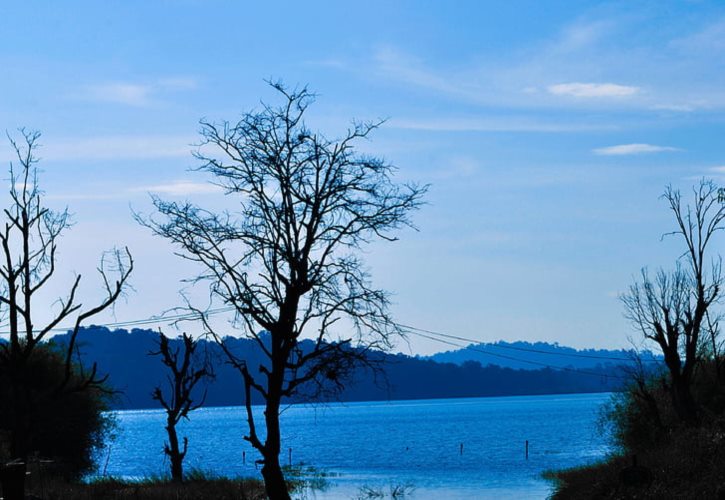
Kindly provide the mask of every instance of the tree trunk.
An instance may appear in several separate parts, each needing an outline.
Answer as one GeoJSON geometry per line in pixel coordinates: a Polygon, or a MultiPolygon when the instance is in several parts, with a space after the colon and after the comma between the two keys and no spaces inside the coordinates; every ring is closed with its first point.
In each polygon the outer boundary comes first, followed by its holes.
{"type": "Polygon", "coordinates": [[[289,500],[290,496],[288,491],[287,486],[279,461],[279,454],[264,457],[265,462],[261,472],[264,478],[266,494],[270,500],[289,500]]]}
{"type": "Polygon", "coordinates": [[[697,411],[694,399],[690,389],[690,381],[686,378],[682,377],[678,377],[672,379],[672,395],[673,405],[680,421],[688,425],[696,423],[697,419],[697,411]]]}
{"type": "Polygon", "coordinates": [[[29,451],[29,422],[31,418],[29,410],[30,405],[28,401],[28,397],[27,390],[20,377],[13,377],[12,387],[13,397],[13,424],[10,451],[12,459],[19,459],[26,461],[29,451]]]}
{"type": "Polygon", "coordinates": [[[166,427],[169,439],[169,445],[165,448],[166,453],[169,457],[171,465],[171,476],[173,481],[178,482],[183,482],[183,454],[180,452],[178,439],[174,422],[169,421],[166,427]]]}
{"type": "Polygon", "coordinates": [[[279,456],[281,448],[281,438],[279,420],[280,397],[271,393],[269,394],[265,410],[265,419],[267,434],[264,449],[264,465],[261,471],[264,479],[266,493],[270,500],[289,500],[290,496],[288,491],[287,486],[279,461],[279,456]]]}

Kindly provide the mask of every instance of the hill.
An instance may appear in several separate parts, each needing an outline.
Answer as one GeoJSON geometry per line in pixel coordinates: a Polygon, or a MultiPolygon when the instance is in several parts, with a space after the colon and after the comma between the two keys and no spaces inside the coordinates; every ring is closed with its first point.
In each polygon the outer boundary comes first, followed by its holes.
{"type": "MultiPolygon", "coordinates": [[[[469,360],[456,364],[398,354],[375,352],[371,355],[382,366],[382,372],[374,374],[364,369],[357,370],[339,398],[344,401],[445,398],[615,391],[622,387],[623,366],[610,363],[591,366],[585,372],[572,368],[561,369],[541,368],[532,370],[498,366],[469,360]]],[[[151,397],[152,388],[166,380],[166,374],[159,358],[147,355],[156,347],[157,333],[141,329],[111,331],[104,327],[91,326],[80,331],[78,341],[84,363],[97,362],[100,372],[109,374],[110,385],[121,392],[115,403],[117,408],[150,408],[158,405],[151,397]]],[[[215,343],[201,340],[201,349],[207,351],[215,366],[216,380],[209,384],[206,402],[208,406],[239,405],[243,403],[242,379],[231,366],[225,363],[223,353],[215,343]]],[[[254,365],[262,360],[256,342],[247,339],[231,339],[230,346],[254,365]]],[[[54,337],[55,342],[67,342],[67,334],[54,337]]]]}
{"type": "MultiPolygon", "coordinates": [[[[472,361],[481,363],[482,365],[493,364],[503,367],[528,370],[538,369],[543,365],[565,366],[577,369],[587,369],[602,365],[607,366],[628,365],[633,362],[634,350],[597,350],[593,349],[579,350],[561,345],[542,342],[531,343],[527,342],[508,342],[500,341],[493,343],[484,343],[472,345],[459,349],[438,353],[426,358],[440,363],[452,363],[460,365],[472,361]]],[[[648,351],[639,353],[643,361],[647,363],[660,359],[648,351]]]]}

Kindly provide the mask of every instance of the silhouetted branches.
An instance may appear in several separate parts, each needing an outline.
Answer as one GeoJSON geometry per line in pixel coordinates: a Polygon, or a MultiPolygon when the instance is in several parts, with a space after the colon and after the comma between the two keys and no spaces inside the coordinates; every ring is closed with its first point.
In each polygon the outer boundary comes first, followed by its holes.
{"type": "Polygon", "coordinates": [[[200,170],[214,175],[214,182],[238,202],[235,212],[214,213],[190,204],[153,199],[162,220],[138,219],[157,233],[177,245],[180,256],[203,265],[204,272],[195,279],[208,284],[212,298],[235,308],[234,325],[245,335],[255,340],[268,360],[254,369],[229,348],[201,312],[207,331],[216,338],[245,383],[249,429],[248,440],[264,457],[263,475],[271,498],[288,498],[279,463],[280,440],[278,415],[282,399],[315,386],[322,392],[340,385],[353,364],[364,359],[366,349],[390,346],[391,337],[402,332],[388,313],[389,298],[387,292],[372,287],[369,274],[356,254],[363,245],[374,240],[395,240],[394,231],[410,224],[409,213],[419,207],[427,186],[393,183],[394,167],[381,159],[356,153],[355,143],[368,137],[381,123],[354,123],[340,139],[332,140],[308,129],[302,118],[315,96],[305,88],[290,90],[278,83],[270,83],[282,99],[281,107],[263,105],[261,111],[246,113],[238,123],[201,121],[202,140],[196,155],[201,162],[200,170]],[[260,393],[266,401],[264,442],[260,439],[250,405],[252,390],[260,393]],[[313,336],[313,349],[302,351],[299,342],[304,331],[313,336]]]}
{"type": "Polygon", "coordinates": [[[171,347],[169,339],[159,331],[158,351],[151,351],[150,355],[160,356],[162,362],[168,369],[170,373],[167,378],[168,386],[168,392],[164,393],[163,387],[157,386],[152,393],[152,397],[159,402],[166,412],[167,416],[166,428],[169,440],[164,446],[164,451],[170,459],[172,480],[183,481],[183,461],[186,455],[188,447],[188,439],[183,437],[183,447],[179,446],[176,425],[183,419],[188,419],[188,414],[202,406],[206,397],[206,389],[198,399],[194,399],[194,391],[198,384],[206,379],[213,377],[211,366],[205,359],[200,359],[197,352],[198,342],[185,332],[181,338],[182,346],[175,348],[171,347]]]}
{"type": "Polygon", "coordinates": [[[22,420],[27,418],[30,403],[23,394],[24,372],[32,355],[52,330],[67,321],[72,321],[69,343],[64,346],[65,367],[63,376],[47,390],[54,393],[83,391],[87,389],[104,390],[105,377],[99,375],[95,363],[87,370],[75,371],[73,356],[77,355],[76,340],[81,323],[113,306],[126,287],[133,268],[133,260],[128,249],[111,251],[102,258],[98,270],[104,286],[104,296],[95,306],[85,307],[77,299],[82,275],[77,275],[69,284],[66,294],[58,299],[55,311],[35,298],[50,283],[57,269],[57,245],[63,232],[71,226],[69,210],[53,211],[43,204],[43,193],[38,184],[37,156],[40,134],[22,129],[19,142],[7,135],[18,159],[10,165],[10,204],[2,211],[4,222],[0,222],[0,310],[9,330],[9,342],[0,344],[0,373],[8,378],[16,389],[13,407],[18,422],[14,429],[12,451],[14,456],[23,457],[27,454],[27,429],[22,420]],[[41,324],[37,311],[39,307],[44,315],[51,311],[50,318],[41,324]]]}
{"type": "Polygon", "coordinates": [[[725,227],[725,205],[718,203],[718,190],[713,182],[703,180],[693,189],[694,201],[693,205],[683,204],[680,192],[668,187],[663,196],[674,216],[677,229],[666,235],[674,235],[684,242],[686,249],[678,261],[674,271],[659,270],[653,280],[644,269],[640,281],[631,286],[629,292],[622,297],[626,311],[626,315],[645,338],[656,343],[662,352],[670,375],[671,391],[674,407],[683,421],[693,421],[696,417],[697,409],[690,390],[693,374],[701,358],[703,342],[710,342],[715,358],[717,353],[718,316],[711,310],[711,306],[721,299],[723,282],[721,255],[710,256],[708,250],[713,237],[725,227]]]}

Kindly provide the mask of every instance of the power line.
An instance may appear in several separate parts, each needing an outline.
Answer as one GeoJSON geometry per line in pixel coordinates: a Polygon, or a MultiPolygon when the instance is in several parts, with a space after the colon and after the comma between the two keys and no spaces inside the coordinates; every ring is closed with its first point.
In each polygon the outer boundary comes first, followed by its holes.
{"type": "MultiPolygon", "coordinates": [[[[599,377],[610,377],[622,380],[628,380],[627,377],[617,375],[609,373],[599,373],[568,367],[564,367],[518,358],[497,353],[488,352],[470,345],[469,349],[488,355],[506,359],[540,366],[556,370],[572,372],[599,377]]],[[[432,340],[460,348],[465,346],[446,340],[422,333],[416,331],[410,330],[409,333],[432,340]]]]}
{"type": "MultiPolygon", "coordinates": [[[[109,328],[119,328],[131,326],[140,326],[165,323],[169,324],[173,322],[185,320],[192,320],[198,317],[198,313],[194,312],[189,312],[180,314],[164,316],[160,315],[142,319],[131,320],[116,322],[102,323],[93,325],[109,328]]],[[[211,309],[203,313],[206,315],[213,315],[233,311],[235,307],[223,307],[221,308],[211,309]]],[[[73,329],[73,326],[68,326],[64,327],[56,327],[49,330],[49,332],[60,332],[64,333],[73,329]]],[[[10,331],[0,331],[0,335],[9,335],[10,331]]],[[[37,329],[34,333],[38,333],[37,329]]]]}
{"type": "MultiPolygon", "coordinates": [[[[585,358],[601,360],[634,361],[630,358],[611,356],[602,356],[579,353],[565,353],[546,351],[539,349],[497,344],[488,344],[492,347],[519,351],[530,352],[547,355],[564,356],[578,358],[585,358]]],[[[467,342],[480,345],[481,341],[463,337],[444,333],[401,324],[400,326],[412,333],[414,332],[421,332],[446,338],[467,342]]],[[[641,360],[644,362],[658,362],[660,361],[652,358],[647,360],[641,360]]],[[[472,349],[472,346],[457,346],[463,348],[467,347],[472,349]]]]}
{"type": "MultiPolygon", "coordinates": [[[[491,356],[545,367],[558,370],[569,371],[596,376],[602,376],[602,374],[566,367],[557,366],[535,361],[523,359],[498,353],[494,353],[472,345],[466,346],[445,339],[451,339],[475,344],[479,341],[468,338],[401,324],[400,326],[415,335],[459,348],[465,348],[491,356]]],[[[104,323],[94,325],[109,328],[119,328],[131,326],[140,326],[173,322],[185,320],[192,320],[198,317],[198,312],[188,312],[180,314],[164,316],[153,316],[141,319],[104,323]]],[[[537,349],[499,345],[495,347],[520,351],[533,352],[540,354],[625,361],[632,361],[627,358],[608,356],[597,356],[578,353],[556,353],[537,349]]],[[[204,315],[214,315],[235,310],[233,306],[209,309],[204,315]]],[[[57,327],[48,331],[52,332],[67,332],[73,327],[57,327]]],[[[0,335],[9,335],[10,331],[1,331],[0,335]]],[[[609,375],[618,378],[624,379],[624,377],[609,375]]],[[[647,360],[645,361],[657,362],[657,360],[647,360]]]]}

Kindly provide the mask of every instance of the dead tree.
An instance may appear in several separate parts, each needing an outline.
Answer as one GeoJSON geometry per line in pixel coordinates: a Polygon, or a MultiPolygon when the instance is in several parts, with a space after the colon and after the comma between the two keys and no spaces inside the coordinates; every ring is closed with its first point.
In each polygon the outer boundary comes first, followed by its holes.
{"type": "Polygon", "coordinates": [[[341,386],[346,374],[374,347],[385,348],[400,330],[388,314],[388,293],[372,287],[370,277],[358,255],[362,246],[374,240],[396,240],[392,231],[411,224],[408,214],[419,206],[427,186],[393,183],[393,167],[381,159],[356,153],[355,144],[369,136],[380,123],[355,123],[340,139],[332,140],[307,128],[302,118],[315,96],[305,89],[290,91],[280,84],[271,84],[284,103],[278,107],[264,105],[260,111],[245,113],[238,123],[201,121],[202,144],[196,156],[203,163],[198,169],[213,175],[214,179],[237,204],[234,212],[213,213],[188,203],[169,202],[153,198],[161,219],[141,219],[152,231],[176,244],[182,257],[201,264],[204,270],[195,280],[209,284],[212,299],[234,307],[233,323],[239,333],[256,340],[267,361],[259,366],[251,366],[232,351],[202,314],[207,329],[217,340],[244,381],[249,443],[262,454],[262,471],[268,496],[273,499],[290,498],[279,459],[281,440],[279,417],[282,403],[290,397],[304,393],[314,398],[320,391],[341,386]],[[263,434],[251,409],[252,393],[260,394],[265,403],[263,434]],[[304,333],[311,341],[306,349],[300,344],[304,333]]]}
{"type": "Polygon", "coordinates": [[[725,206],[718,202],[718,190],[713,182],[703,180],[694,189],[694,201],[692,205],[682,203],[680,192],[668,187],[663,196],[674,216],[678,228],[667,235],[676,235],[685,245],[685,250],[678,260],[675,270],[670,272],[660,270],[653,281],[644,269],[641,280],[630,287],[629,292],[622,297],[627,317],[646,339],[655,342],[663,354],[670,379],[670,389],[673,406],[680,420],[684,422],[694,422],[697,417],[697,408],[691,389],[695,369],[701,360],[702,344],[707,341],[716,346],[717,322],[708,320],[713,305],[721,299],[723,282],[720,255],[711,255],[710,246],[716,233],[725,227],[725,206]]]}
{"type": "Polygon", "coordinates": [[[162,387],[157,386],[152,393],[152,397],[159,402],[166,412],[166,429],[169,441],[164,445],[164,452],[169,457],[172,481],[183,482],[183,461],[188,451],[188,437],[183,437],[183,447],[180,447],[176,427],[182,419],[188,419],[189,413],[201,407],[204,403],[206,392],[204,391],[196,403],[193,396],[194,390],[200,382],[212,376],[211,369],[206,361],[200,362],[197,354],[198,342],[185,332],[181,338],[183,346],[175,348],[171,347],[169,340],[163,333],[159,332],[158,351],[153,351],[148,354],[160,356],[163,364],[169,369],[170,373],[167,378],[169,392],[165,395],[162,387]]]}
{"type": "Polygon", "coordinates": [[[21,143],[8,136],[18,161],[10,165],[9,205],[2,211],[0,226],[0,310],[9,330],[9,342],[0,344],[0,375],[7,378],[12,388],[11,407],[14,422],[9,430],[11,435],[10,451],[14,458],[26,459],[29,451],[33,403],[25,386],[29,361],[34,353],[53,330],[70,322],[68,343],[64,345],[64,375],[51,387],[46,388],[49,395],[68,391],[103,390],[106,377],[100,376],[95,362],[88,370],[78,373],[76,340],[82,323],[112,306],[124,291],[133,268],[133,261],[128,249],[110,251],[104,255],[98,268],[104,287],[104,297],[95,305],[87,308],[78,302],[77,295],[81,281],[81,275],[76,275],[69,285],[67,295],[58,298],[55,309],[40,295],[52,281],[57,267],[57,245],[63,232],[72,225],[68,209],[58,212],[49,209],[43,203],[43,192],[39,189],[36,151],[40,133],[21,130],[21,143]],[[47,314],[51,312],[50,318],[42,324],[37,313],[47,314]]]}

